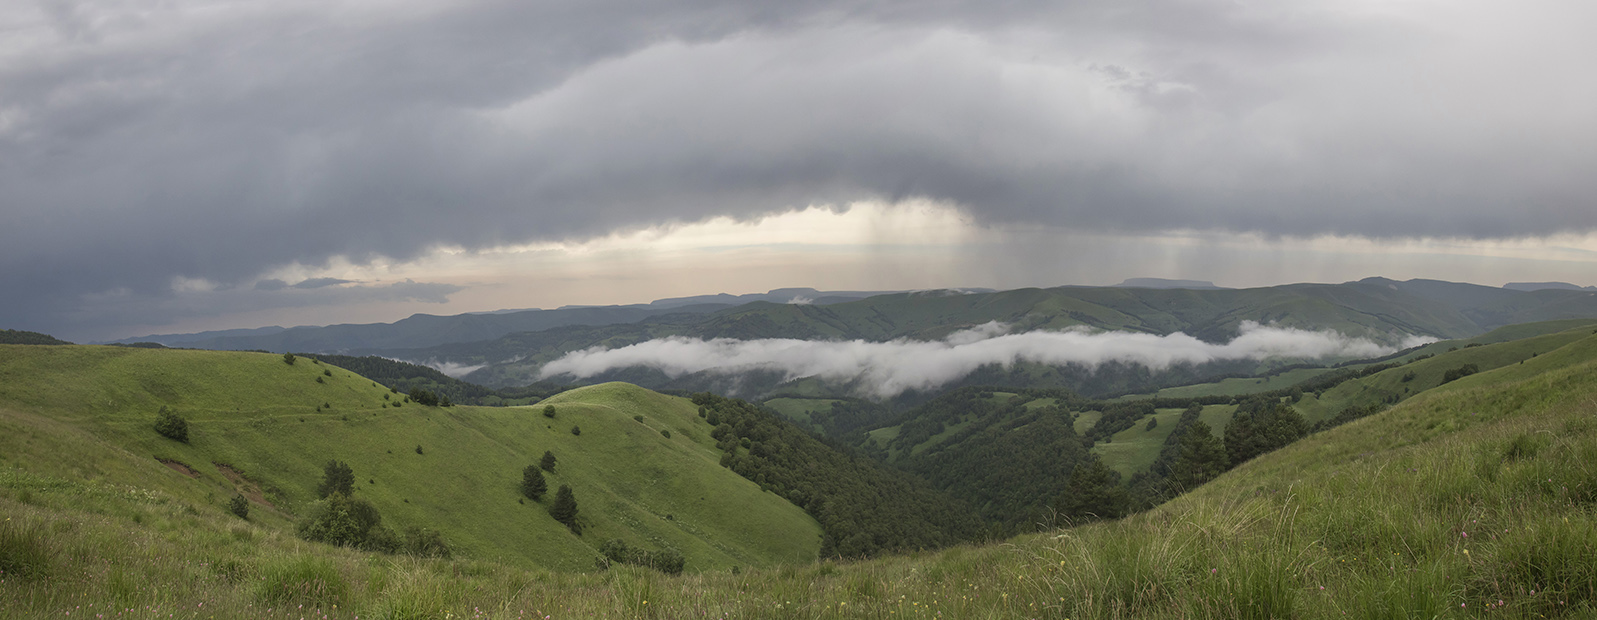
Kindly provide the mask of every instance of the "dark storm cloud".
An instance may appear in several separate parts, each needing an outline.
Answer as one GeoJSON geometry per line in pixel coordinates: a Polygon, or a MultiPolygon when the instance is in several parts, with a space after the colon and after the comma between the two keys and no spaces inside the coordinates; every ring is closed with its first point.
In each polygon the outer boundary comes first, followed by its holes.
{"type": "Polygon", "coordinates": [[[1287,5],[1192,1],[1118,3],[779,3],[651,2],[301,3],[49,3],[0,9],[0,195],[6,222],[0,233],[0,287],[29,294],[9,297],[2,318],[13,327],[64,330],[121,319],[89,305],[130,298],[151,309],[175,303],[174,277],[270,292],[289,285],[255,280],[275,265],[412,256],[440,244],[469,247],[597,234],[621,228],[865,199],[924,197],[955,202],[986,223],[1038,222],[1089,230],[1209,229],[1290,234],[1505,237],[1593,229],[1594,93],[1581,61],[1597,54],[1580,28],[1594,17],[1590,4],[1552,2],[1459,4],[1435,15],[1345,1],[1287,5]]]}

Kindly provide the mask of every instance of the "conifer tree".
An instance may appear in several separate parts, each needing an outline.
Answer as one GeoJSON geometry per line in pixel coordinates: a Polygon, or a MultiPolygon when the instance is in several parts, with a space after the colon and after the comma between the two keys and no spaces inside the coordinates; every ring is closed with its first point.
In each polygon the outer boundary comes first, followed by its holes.
{"type": "Polygon", "coordinates": [[[521,491],[526,497],[535,501],[539,500],[543,494],[547,491],[547,484],[539,468],[530,464],[524,470],[523,480],[521,486],[521,491]]]}
{"type": "Polygon", "coordinates": [[[546,451],[540,460],[539,467],[545,471],[553,472],[557,463],[557,459],[550,451],[546,451]]]}
{"type": "Polygon", "coordinates": [[[324,466],[324,478],[318,489],[319,497],[324,498],[334,494],[349,496],[352,492],[354,484],[352,469],[345,463],[335,460],[330,460],[324,466]]]}
{"type": "Polygon", "coordinates": [[[550,515],[558,521],[564,524],[575,533],[580,534],[580,527],[577,523],[578,506],[570,486],[562,484],[557,491],[555,499],[549,510],[550,515]]]}
{"type": "Polygon", "coordinates": [[[1107,467],[1097,455],[1091,455],[1078,463],[1072,472],[1066,488],[1054,504],[1060,515],[1076,523],[1097,519],[1113,519],[1125,515],[1129,502],[1128,492],[1119,484],[1120,474],[1107,467]]]}
{"type": "Polygon", "coordinates": [[[1169,480],[1178,493],[1193,489],[1216,477],[1228,468],[1228,460],[1224,445],[1213,434],[1208,425],[1200,420],[1194,422],[1181,439],[1178,455],[1171,467],[1169,480]]]}

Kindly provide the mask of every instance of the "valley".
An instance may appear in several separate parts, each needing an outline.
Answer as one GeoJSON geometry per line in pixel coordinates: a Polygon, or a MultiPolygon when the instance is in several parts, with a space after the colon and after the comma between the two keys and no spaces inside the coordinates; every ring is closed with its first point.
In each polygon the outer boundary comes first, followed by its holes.
{"type": "Polygon", "coordinates": [[[1092,397],[1061,386],[957,385],[920,398],[880,400],[790,387],[754,403],[705,391],[664,393],[620,381],[493,390],[422,367],[373,357],[51,344],[0,344],[0,548],[0,607],[11,617],[48,617],[89,608],[132,616],[369,617],[859,617],[1383,617],[1421,613],[1434,617],[1582,615],[1597,606],[1597,543],[1588,507],[1597,476],[1597,318],[1513,324],[1372,359],[1282,367],[1136,394],[1092,397]],[[352,469],[351,506],[367,505],[396,543],[315,543],[306,525],[342,505],[318,495],[330,460],[352,469]],[[547,452],[547,495],[527,496],[522,481],[547,452]],[[569,487],[578,508],[570,526],[556,518],[554,488],[569,487]],[[184,441],[161,436],[151,425],[168,411],[185,420],[184,441]],[[1393,506],[1390,493],[1419,500],[1393,506]]]}

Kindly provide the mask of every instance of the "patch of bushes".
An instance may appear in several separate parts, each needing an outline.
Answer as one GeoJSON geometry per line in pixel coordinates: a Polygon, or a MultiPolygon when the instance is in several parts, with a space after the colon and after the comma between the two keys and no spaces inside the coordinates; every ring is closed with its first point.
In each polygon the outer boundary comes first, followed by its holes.
{"type": "Polygon", "coordinates": [[[1479,372],[1479,368],[1476,364],[1470,363],[1453,369],[1448,370],[1443,374],[1442,385],[1453,381],[1479,372]]]}
{"type": "Polygon", "coordinates": [[[300,537],[310,541],[377,551],[391,552],[397,548],[397,539],[391,531],[381,525],[381,516],[372,504],[364,500],[351,498],[343,494],[333,494],[313,506],[307,519],[299,524],[297,530],[300,537]]]}
{"type": "Polygon", "coordinates": [[[598,562],[599,568],[606,569],[613,563],[626,564],[650,568],[668,574],[680,574],[684,568],[685,560],[681,553],[673,549],[654,551],[630,547],[621,539],[610,539],[600,545],[599,550],[603,557],[598,562]]]}
{"type": "Polygon", "coordinates": [[[242,519],[248,519],[249,509],[249,503],[247,499],[240,494],[236,494],[229,502],[229,509],[232,514],[242,519]]]}
{"type": "Polygon", "coordinates": [[[163,405],[158,412],[154,428],[161,435],[181,442],[188,443],[188,422],[167,407],[163,405]]]}
{"type": "Polygon", "coordinates": [[[291,353],[284,353],[282,358],[285,364],[291,365],[295,364],[297,358],[291,353]]]}

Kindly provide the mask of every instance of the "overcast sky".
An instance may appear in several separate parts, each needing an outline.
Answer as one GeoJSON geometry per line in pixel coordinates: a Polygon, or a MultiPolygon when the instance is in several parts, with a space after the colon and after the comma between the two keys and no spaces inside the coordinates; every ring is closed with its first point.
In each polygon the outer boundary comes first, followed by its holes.
{"type": "Polygon", "coordinates": [[[1484,282],[1564,280],[1597,285],[1597,80],[1591,79],[1597,2],[1380,1],[720,2],[690,0],[548,2],[56,0],[0,6],[0,324],[82,341],[194,329],[395,320],[409,314],[646,301],[656,297],[801,286],[880,289],[1112,283],[1135,276],[1196,278],[1236,287],[1384,275],[1484,282]]]}

